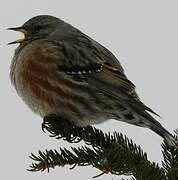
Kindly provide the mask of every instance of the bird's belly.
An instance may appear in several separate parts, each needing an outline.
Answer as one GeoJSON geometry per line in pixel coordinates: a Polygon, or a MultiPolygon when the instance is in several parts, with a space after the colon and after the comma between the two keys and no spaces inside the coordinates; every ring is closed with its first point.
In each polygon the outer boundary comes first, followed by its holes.
{"type": "Polygon", "coordinates": [[[132,115],[130,115],[131,110],[125,106],[125,108],[111,98],[97,91],[96,89],[81,83],[76,83],[70,80],[67,80],[61,73],[54,77],[58,77],[57,79],[43,78],[36,77],[31,74],[26,71],[19,71],[15,70],[13,75],[14,79],[14,83],[16,90],[18,94],[29,107],[32,111],[38,114],[42,117],[54,113],[58,114],[80,126],[85,126],[87,125],[100,123],[112,118],[123,121],[133,124],[139,120],[132,115]]]}
{"type": "Polygon", "coordinates": [[[25,71],[15,71],[15,87],[18,94],[29,107],[32,111],[38,114],[42,117],[52,113],[56,113],[62,115],[67,119],[74,122],[76,125],[83,126],[91,124],[98,123],[105,121],[110,118],[109,114],[105,108],[107,100],[104,96],[100,97],[93,89],[91,89],[84,84],[75,84],[74,82],[66,80],[62,75],[58,74],[58,79],[42,78],[35,77],[25,71]]]}
{"type": "Polygon", "coordinates": [[[38,114],[43,117],[46,115],[47,107],[46,109],[45,104],[42,96],[45,96],[42,91],[33,84],[32,80],[28,80],[19,72],[20,73],[16,73],[16,75],[15,88],[18,94],[31,110],[37,114],[38,114]]]}

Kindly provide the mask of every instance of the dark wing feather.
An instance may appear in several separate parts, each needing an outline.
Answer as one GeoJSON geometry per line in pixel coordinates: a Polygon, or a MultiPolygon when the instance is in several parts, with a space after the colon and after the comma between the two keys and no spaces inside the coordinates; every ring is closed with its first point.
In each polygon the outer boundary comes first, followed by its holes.
{"type": "Polygon", "coordinates": [[[148,107],[143,104],[139,99],[135,91],[135,87],[133,83],[129,80],[127,78],[122,67],[116,57],[108,50],[95,41],[86,36],[82,36],[76,37],[76,41],[71,42],[66,39],[63,41],[52,41],[54,45],[56,45],[60,57],[60,61],[58,65],[58,70],[63,72],[70,76],[75,80],[79,80],[79,81],[83,80],[98,89],[102,92],[109,95],[113,97],[118,101],[125,102],[130,104],[137,109],[143,112],[148,111],[156,115],[158,115],[152,110],[148,107]]]}
{"type": "Polygon", "coordinates": [[[63,61],[60,61],[58,65],[58,70],[70,75],[79,75],[83,76],[84,75],[88,78],[92,77],[93,75],[98,74],[104,70],[105,69],[106,74],[107,72],[108,77],[107,77],[109,81],[113,81],[113,83],[117,84],[117,86],[129,92],[133,92],[133,90],[135,87],[133,83],[127,79],[127,78],[122,67],[119,62],[113,54],[108,50],[95,41],[83,35],[83,36],[76,37],[76,42],[72,41],[74,43],[72,43],[68,39],[69,43],[68,43],[66,38],[65,41],[53,41],[58,47],[59,56],[62,57],[63,61]]]}

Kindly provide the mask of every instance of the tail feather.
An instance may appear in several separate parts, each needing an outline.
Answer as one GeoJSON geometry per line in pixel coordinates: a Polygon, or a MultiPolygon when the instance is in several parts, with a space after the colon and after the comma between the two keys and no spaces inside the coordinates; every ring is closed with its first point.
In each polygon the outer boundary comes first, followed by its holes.
{"type": "MultiPolygon", "coordinates": [[[[145,111],[141,111],[138,107],[132,105],[132,108],[137,111],[138,114],[143,118],[144,118],[142,122],[145,122],[146,126],[148,127],[163,138],[164,138],[164,139],[168,144],[169,145],[175,147],[177,150],[178,148],[178,140],[167,130],[154,118],[149,113],[145,111]]],[[[151,112],[150,110],[149,112],[151,112]]]]}
{"type": "Polygon", "coordinates": [[[162,137],[163,137],[167,144],[176,148],[177,150],[178,146],[178,140],[169,132],[162,126],[160,125],[161,126],[155,125],[151,125],[150,129],[151,129],[162,137]]]}
{"type": "MultiPolygon", "coordinates": [[[[131,105],[130,106],[128,110],[126,106],[127,112],[127,114],[125,110],[122,115],[122,121],[139,126],[144,127],[146,127],[150,129],[159,135],[166,141],[168,145],[175,147],[177,150],[178,148],[178,139],[177,139],[167,130],[149,113],[148,112],[147,113],[148,109],[146,109],[147,111],[144,110],[144,111],[137,106],[133,104],[131,105]]],[[[117,117],[117,114],[115,119],[120,120],[121,112],[119,112],[117,117]]],[[[148,111],[151,112],[151,110],[148,111]]]]}

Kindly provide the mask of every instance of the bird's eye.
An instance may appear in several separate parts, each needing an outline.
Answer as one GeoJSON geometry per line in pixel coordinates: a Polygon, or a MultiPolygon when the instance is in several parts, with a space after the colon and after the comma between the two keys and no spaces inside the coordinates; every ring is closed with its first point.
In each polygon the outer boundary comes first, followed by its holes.
{"type": "Polygon", "coordinates": [[[40,29],[41,31],[42,27],[41,25],[37,25],[33,28],[35,28],[35,30],[39,31],[40,29]]]}

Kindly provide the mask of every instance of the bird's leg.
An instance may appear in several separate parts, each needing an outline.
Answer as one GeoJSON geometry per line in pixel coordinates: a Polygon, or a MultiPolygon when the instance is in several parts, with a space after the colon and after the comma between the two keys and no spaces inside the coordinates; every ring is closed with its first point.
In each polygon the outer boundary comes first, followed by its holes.
{"type": "Polygon", "coordinates": [[[57,114],[50,114],[48,115],[47,115],[43,118],[42,129],[44,133],[46,129],[52,136],[53,136],[59,139],[62,138],[67,141],[70,142],[76,143],[80,141],[81,141],[81,137],[80,139],[75,133],[80,131],[80,127],[77,126],[67,119],[62,116],[63,115],[57,114]]]}

